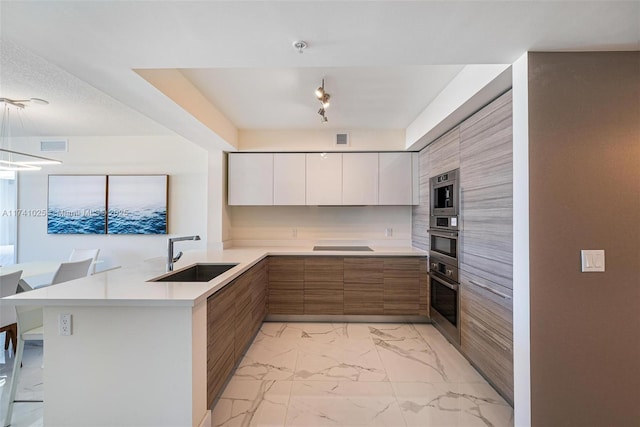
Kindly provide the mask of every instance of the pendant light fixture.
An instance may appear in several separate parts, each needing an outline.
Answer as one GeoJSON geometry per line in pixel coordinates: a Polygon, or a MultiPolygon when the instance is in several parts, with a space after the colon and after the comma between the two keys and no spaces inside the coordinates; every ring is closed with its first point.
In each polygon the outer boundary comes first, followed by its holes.
{"type": "MultiPolygon", "coordinates": [[[[12,138],[11,125],[11,109],[18,113],[31,103],[43,105],[49,105],[48,101],[40,98],[18,99],[13,99],[0,97],[0,101],[3,105],[1,130],[0,131],[0,171],[32,171],[41,169],[40,165],[44,165],[61,164],[62,162],[58,160],[17,151],[10,149],[10,139],[12,138]]],[[[18,121],[22,125],[22,119],[18,121]]]]}

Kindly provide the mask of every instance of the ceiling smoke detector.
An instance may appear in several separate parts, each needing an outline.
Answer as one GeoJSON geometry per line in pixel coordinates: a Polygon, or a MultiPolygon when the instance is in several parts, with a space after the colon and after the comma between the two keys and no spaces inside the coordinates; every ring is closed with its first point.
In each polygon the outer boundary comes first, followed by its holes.
{"type": "Polygon", "coordinates": [[[297,51],[298,49],[298,53],[302,54],[304,50],[305,49],[309,46],[308,45],[305,41],[299,40],[301,41],[297,41],[293,42],[293,46],[297,51]]]}

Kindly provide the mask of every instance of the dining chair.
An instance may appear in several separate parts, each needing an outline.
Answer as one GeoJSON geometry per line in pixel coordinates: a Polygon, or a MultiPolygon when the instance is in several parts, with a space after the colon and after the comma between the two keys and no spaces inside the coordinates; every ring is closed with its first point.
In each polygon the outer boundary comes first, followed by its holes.
{"type": "Polygon", "coordinates": [[[95,264],[97,260],[100,249],[73,249],[69,257],[68,261],[72,262],[73,261],[77,261],[84,260],[88,258],[92,258],[92,263],[90,267],[87,275],[95,274],[95,264]]]}
{"type": "Polygon", "coordinates": [[[39,306],[16,306],[17,324],[18,335],[17,338],[17,347],[14,359],[14,363],[8,401],[8,405],[4,421],[2,425],[6,427],[11,424],[12,413],[14,405],[19,375],[22,363],[25,341],[43,340],[43,309],[39,306]]]}
{"type": "MultiPolygon", "coordinates": [[[[4,350],[8,349],[9,343],[13,343],[14,352],[17,344],[16,339],[17,335],[16,314],[12,307],[5,307],[0,310],[0,333],[5,332],[5,337],[4,350]]],[[[17,293],[18,285],[22,273],[22,269],[16,272],[0,275],[0,298],[2,298],[13,295],[17,293]]]]}
{"type": "Polygon", "coordinates": [[[90,258],[81,261],[71,262],[67,262],[61,263],[54,275],[51,284],[52,285],[76,279],[81,278],[87,276],[90,267],[93,260],[90,258]]]}

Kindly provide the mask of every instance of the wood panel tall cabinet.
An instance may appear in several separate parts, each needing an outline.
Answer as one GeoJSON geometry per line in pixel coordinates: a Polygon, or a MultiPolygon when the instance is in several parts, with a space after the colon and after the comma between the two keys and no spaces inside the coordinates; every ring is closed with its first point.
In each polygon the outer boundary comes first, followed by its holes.
{"type": "Polygon", "coordinates": [[[461,199],[460,263],[461,349],[507,398],[513,402],[513,309],[512,305],[513,285],[513,260],[512,235],[513,209],[512,112],[512,95],[509,91],[476,113],[460,125],[460,177],[461,199]]]}

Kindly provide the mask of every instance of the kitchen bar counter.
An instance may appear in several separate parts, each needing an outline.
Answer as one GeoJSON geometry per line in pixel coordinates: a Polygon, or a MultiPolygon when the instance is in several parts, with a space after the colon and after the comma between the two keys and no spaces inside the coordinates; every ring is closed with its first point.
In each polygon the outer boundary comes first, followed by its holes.
{"type": "Polygon", "coordinates": [[[149,282],[149,280],[165,274],[166,270],[165,261],[161,256],[132,267],[126,267],[49,287],[18,294],[0,301],[0,304],[66,306],[195,306],[223,287],[262,259],[270,255],[287,256],[365,256],[369,257],[382,256],[427,256],[425,251],[408,247],[372,247],[373,251],[315,251],[310,247],[253,247],[233,248],[220,251],[185,252],[181,260],[175,263],[174,272],[195,263],[239,263],[235,267],[208,282],[149,282]]]}
{"type": "Polygon", "coordinates": [[[315,251],[310,247],[248,247],[206,252],[186,252],[173,270],[178,270],[196,263],[239,263],[235,267],[208,282],[149,282],[149,280],[165,274],[165,258],[157,257],[134,267],[126,267],[23,293],[0,300],[0,309],[12,309],[8,305],[43,305],[44,347],[44,425],[74,427],[103,426],[106,419],[110,425],[126,426],[211,427],[211,411],[207,404],[208,390],[208,332],[222,326],[216,323],[208,324],[210,307],[206,300],[267,256],[330,256],[349,257],[426,256],[425,252],[409,248],[371,248],[375,251],[315,251]],[[71,315],[71,336],[60,335],[59,324],[60,315],[71,315]]]}

